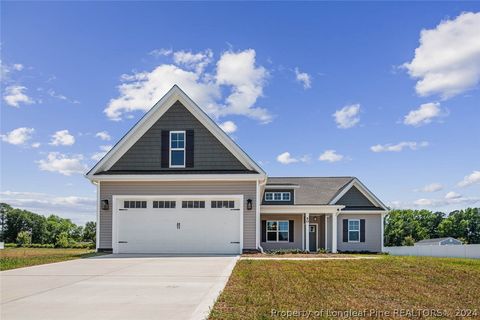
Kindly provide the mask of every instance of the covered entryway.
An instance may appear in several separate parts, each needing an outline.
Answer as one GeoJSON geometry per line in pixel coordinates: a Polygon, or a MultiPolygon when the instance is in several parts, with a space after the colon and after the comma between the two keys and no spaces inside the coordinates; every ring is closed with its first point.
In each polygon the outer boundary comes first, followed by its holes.
{"type": "Polygon", "coordinates": [[[242,250],[242,230],[243,196],[208,196],[114,196],[113,239],[112,245],[114,253],[155,253],[178,254],[239,254],[242,250]]]}

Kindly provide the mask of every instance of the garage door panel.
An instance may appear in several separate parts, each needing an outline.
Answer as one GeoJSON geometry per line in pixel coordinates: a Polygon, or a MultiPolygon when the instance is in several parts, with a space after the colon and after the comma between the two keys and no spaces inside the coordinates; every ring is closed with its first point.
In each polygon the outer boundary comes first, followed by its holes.
{"type": "MultiPolygon", "coordinates": [[[[241,214],[238,209],[234,210],[227,208],[210,208],[210,201],[205,200],[205,208],[182,208],[182,201],[178,200],[175,209],[153,208],[153,201],[149,198],[147,208],[139,209],[117,210],[117,236],[119,253],[199,253],[236,254],[241,251],[240,238],[241,240],[240,227],[241,214]]],[[[117,205],[123,209],[124,198],[117,205]]],[[[241,203],[237,199],[236,204],[241,203]]]]}

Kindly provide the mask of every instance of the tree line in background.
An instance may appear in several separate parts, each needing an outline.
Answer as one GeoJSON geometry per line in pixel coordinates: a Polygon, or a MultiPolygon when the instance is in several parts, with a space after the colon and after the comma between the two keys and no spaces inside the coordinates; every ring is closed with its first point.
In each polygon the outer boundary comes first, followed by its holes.
{"type": "MultiPolygon", "coordinates": [[[[467,209],[454,211],[447,215],[442,212],[434,212],[427,210],[392,210],[386,218],[384,231],[385,239],[385,246],[392,246],[413,245],[414,242],[425,239],[443,237],[454,237],[467,244],[480,244],[480,208],[467,208],[467,209]]],[[[70,220],[53,215],[47,217],[24,210],[13,208],[9,204],[0,203],[0,222],[2,229],[2,238],[5,243],[14,243],[18,245],[29,246],[33,244],[40,246],[71,247],[95,247],[96,227],[95,222],[87,222],[85,226],[78,226],[70,220]]]]}
{"type": "Polygon", "coordinates": [[[96,222],[87,222],[85,226],[78,226],[69,219],[62,218],[55,215],[51,215],[47,217],[29,211],[11,207],[10,205],[4,203],[0,203],[0,222],[2,234],[2,241],[6,243],[14,243],[21,246],[56,247],[60,247],[64,248],[71,247],[95,247],[96,227],[96,222]]]}
{"type": "Polygon", "coordinates": [[[480,208],[466,208],[468,209],[454,211],[447,215],[442,212],[434,212],[427,210],[392,210],[386,218],[384,231],[385,241],[385,246],[395,246],[412,245],[417,241],[434,238],[445,237],[452,237],[462,241],[465,244],[480,244],[480,208]]]}

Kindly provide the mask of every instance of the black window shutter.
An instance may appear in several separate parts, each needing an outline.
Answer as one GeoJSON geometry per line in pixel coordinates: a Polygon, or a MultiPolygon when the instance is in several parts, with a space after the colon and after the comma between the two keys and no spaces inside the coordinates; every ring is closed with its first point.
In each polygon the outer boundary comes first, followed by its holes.
{"type": "Polygon", "coordinates": [[[289,242],[294,242],[294,220],[289,220],[289,242]]]}
{"type": "Polygon", "coordinates": [[[161,167],[164,168],[168,168],[169,166],[169,157],[170,131],[166,130],[162,130],[161,133],[161,167]]]}
{"type": "Polygon", "coordinates": [[[194,130],[186,130],[186,167],[189,168],[193,168],[194,166],[194,130]]]}
{"type": "Polygon", "coordinates": [[[343,242],[348,242],[348,219],[343,219],[343,242]]]}
{"type": "Polygon", "coordinates": [[[266,242],[266,220],[262,220],[261,226],[262,224],[261,238],[261,242],[266,242]]]}
{"type": "Polygon", "coordinates": [[[365,242],[365,219],[360,219],[360,242],[365,242]]]}

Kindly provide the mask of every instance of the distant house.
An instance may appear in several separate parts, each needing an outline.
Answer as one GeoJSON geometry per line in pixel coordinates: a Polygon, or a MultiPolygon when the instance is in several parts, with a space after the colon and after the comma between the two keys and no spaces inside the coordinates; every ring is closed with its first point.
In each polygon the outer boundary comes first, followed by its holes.
{"type": "Polygon", "coordinates": [[[414,244],[414,246],[418,246],[445,245],[462,245],[462,243],[460,240],[450,237],[446,237],[444,238],[440,238],[426,239],[419,241],[414,244]]]}

